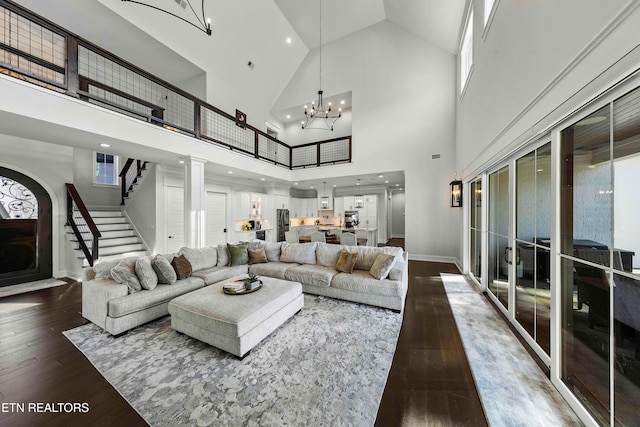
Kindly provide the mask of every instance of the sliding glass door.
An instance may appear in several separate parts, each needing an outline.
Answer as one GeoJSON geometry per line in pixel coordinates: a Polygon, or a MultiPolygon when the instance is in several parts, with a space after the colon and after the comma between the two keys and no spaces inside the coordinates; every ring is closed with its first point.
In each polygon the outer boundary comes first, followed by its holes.
{"type": "Polygon", "coordinates": [[[482,279],[482,192],[482,179],[474,180],[470,185],[470,269],[470,273],[480,284],[482,279]]]}
{"type": "Polygon", "coordinates": [[[487,281],[488,289],[495,298],[499,305],[507,311],[509,307],[510,267],[514,260],[513,248],[509,241],[510,219],[510,200],[509,167],[506,166],[488,175],[489,191],[488,214],[489,221],[488,228],[488,276],[487,281]]]}

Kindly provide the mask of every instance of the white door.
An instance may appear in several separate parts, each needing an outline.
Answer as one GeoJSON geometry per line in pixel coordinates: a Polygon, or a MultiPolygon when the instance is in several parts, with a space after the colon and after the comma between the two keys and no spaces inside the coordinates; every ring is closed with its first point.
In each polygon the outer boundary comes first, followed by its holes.
{"type": "Polygon", "coordinates": [[[166,238],[165,247],[167,253],[177,252],[180,248],[184,246],[184,191],[183,187],[165,186],[166,196],[165,214],[166,228],[166,238]]]}
{"type": "Polygon", "coordinates": [[[206,195],[206,245],[209,246],[220,244],[227,243],[227,239],[226,194],[208,191],[206,195]]]}

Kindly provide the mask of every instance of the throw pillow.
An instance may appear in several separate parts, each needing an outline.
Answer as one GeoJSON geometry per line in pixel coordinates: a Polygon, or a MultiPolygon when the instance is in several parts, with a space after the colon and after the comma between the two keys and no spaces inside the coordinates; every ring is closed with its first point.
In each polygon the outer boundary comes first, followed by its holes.
{"type": "Polygon", "coordinates": [[[268,261],[264,246],[260,248],[256,249],[248,249],[249,265],[263,263],[267,263],[268,261]]]}
{"type": "Polygon", "coordinates": [[[222,244],[218,245],[218,261],[217,265],[220,266],[228,266],[230,261],[230,258],[228,249],[226,244],[222,244]]]}
{"type": "Polygon", "coordinates": [[[282,242],[281,249],[280,261],[283,262],[316,265],[316,250],[317,244],[316,242],[308,243],[292,243],[282,242]]]}
{"type": "Polygon", "coordinates": [[[230,266],[234,266],[239,265],[248,264],[249,260],[248,251],[248,242],[242,242],[237,244],[227,244],[228,249],[230,258],[230,266]]]}
{"type": "Polygon", "coordinates": [[[373,277],[379,280],[385,279],[389,274],[395,263],[396,259],[395,255],[379,254],[369,272],[373,277]]]}
{"type": "Polygon", "coordinates": [[[213,246],[201,248],[194,248],[182,247],[178,254],[183,255],[189,260],[193,271],[197,271],[214,267],[216,266],[218,260],[217,247],[213,246]]]}
{"type": "Polygon", "coordinates": [[[269,262],[276,262],[280,261],[280,259],[281,243],[267,243],[265,246],[266,255],[269,262]]]}
{"type": "Polygon", "coordinates": [[[192,273],[192,269],[191,265],[187,259],[184,255],[181,255],[176,257],[172,260],[171,264],[176,273],[178,280],[182,280],[190,277],[192,273]]]}
{"type": "Polygon", "coordinates": [[[152,266],[151,261],[151,257],[141,257],[136,260],[135,267],[135,273],[138,278],[142,288],[146,290],[152,290],[157,286],[158,282],[158,278],[152,266]]]}
{"type": "Polygon", "coordinates": [[[115,267],[121,260],[117,258],[117,260],[101,262],[93,266],[93,268],[95,275],[95,279],[114,279],[111,275],[111,269],[115,267]]]}
{"type": "Polygon", "coordinates": [[[113,267],[110,274],[118,283],[124,284],[128,286],[128,292],[129,294],[137,292],[142,289],[141,285],[135,273],[135,266],[136,258],[130,259],[124,259],[119,262],[115,267],[113,267]]]}
{"type": "Polygon", "coordinates": [[[166,284],[173,285],[177,280],[177,276],[175,271],[168,259],[158,254],[152,261],[152,267],[158,278],[158,282],[162,284],[166,284]]]}
{"type": "Polygon", "coordinates": [[[340,272],[351,274],[354,268],[357,258],[357,253],[352,253],[345,250],[341,250],[335,269],[340,272]]]}

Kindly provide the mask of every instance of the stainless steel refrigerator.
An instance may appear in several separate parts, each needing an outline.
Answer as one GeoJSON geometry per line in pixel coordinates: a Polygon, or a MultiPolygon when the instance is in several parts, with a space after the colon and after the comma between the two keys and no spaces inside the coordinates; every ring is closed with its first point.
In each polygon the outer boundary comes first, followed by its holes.
{"type": "Polygon", "coordinates": [[[277,242],[285,241],[285,232],[289,230],[289,210],[285,209],[277,209],[277,242]]]}

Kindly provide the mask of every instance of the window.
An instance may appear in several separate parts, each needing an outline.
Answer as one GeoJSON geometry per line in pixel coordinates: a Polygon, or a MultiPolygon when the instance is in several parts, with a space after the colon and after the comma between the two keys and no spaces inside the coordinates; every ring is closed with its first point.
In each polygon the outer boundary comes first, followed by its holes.
{"type": "Polygon", "coordinates": [[[104,185],[119,185],[118,156],[105,153],[95,152],[94,175],[94,183],[104,185]]]}
{"type": "Polygon", "coordinates": [[[485,0],[484,3],[484,26],[487,27],[489,21],[491,16],[496,0],[485,0]]]}
{"type": "Polygon", "coordinates": [[[460,91],[463,93],[470,75],[473,62],[473,11],[471,10],[468,17],[463,36],[459,55],[460,57],[460,91]]]}

